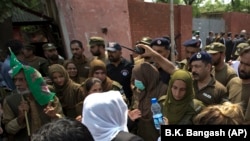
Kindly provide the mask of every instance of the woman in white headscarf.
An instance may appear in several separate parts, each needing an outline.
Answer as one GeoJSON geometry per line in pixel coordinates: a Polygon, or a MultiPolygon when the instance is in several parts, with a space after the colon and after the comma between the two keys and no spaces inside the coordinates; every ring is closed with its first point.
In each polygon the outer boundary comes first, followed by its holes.
{"type": "Polygon", "coordinates": [[[107,92],[101,93],[94,93],[90,95],[88,95],[84,101],[83,108],[82,117],[82,123],[87,126],[96,141],[115,141],[119,139],[117,138],[120,138],[119,134],[126,134],[128,135],[121,137],[123,138],[118,140],[123,141],[121,140],[133,141],[141,141],[143,140],[139,137],[128,132],[127,126],[128,110],[127,106],[122,97],[119,91],[114,91],[112,90],[107,92]]]}

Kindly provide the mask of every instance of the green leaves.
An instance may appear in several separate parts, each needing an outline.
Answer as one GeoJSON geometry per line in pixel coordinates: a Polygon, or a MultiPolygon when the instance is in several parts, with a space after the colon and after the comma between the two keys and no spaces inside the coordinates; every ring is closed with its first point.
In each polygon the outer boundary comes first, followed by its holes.
{"type": "Polygon", "coordinates": [[[4,20],[10,17],[11,17],[12,13],[13,4],[12,3],[10,0],[1,0],[0,3],[0,23],[4,22],[4,20]]]}

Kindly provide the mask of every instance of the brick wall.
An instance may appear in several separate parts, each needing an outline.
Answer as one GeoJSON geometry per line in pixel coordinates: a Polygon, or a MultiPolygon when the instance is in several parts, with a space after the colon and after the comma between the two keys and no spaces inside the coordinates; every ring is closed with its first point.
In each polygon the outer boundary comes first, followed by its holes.
{"type": "MultiPolygon", "coordinates": [[[[77,39],[82,41],[85,46],[85,56],[91,56],[90,52],[86,45],[88,40],[92,36],[100,36],[104,38],[106,42],[111,41],[115,41],[125,46],[133,48],[136,42],[146,35],[152,38],[158,37],[166,35],[170,35],[170,8],[168,4],[160,3],[147,3],[140,0],[119,0],[115,1],[107,0],[84,0],[86,1],[78,0],[57,0],[57,7],[60,14],[64,16],[64,23],[67,27],[61,27],[67,29],[68,39],[70,40],[77,39]],[[107,34],[102,33],[102,28],[107,28],[107,34]]],[[[183,51],[182,42],[187,39],[191,38],[192,26],[192,11],[190,6],[175,6],[174,8],[175,12],[174,16],[175,20],[174,22],[175,26],[175,35],[181,34],[181,35],[176,42],[180,54],[178,58],[183,59],[183,51]]],[[[129,55],[133,52],[123,49],[123,56],[129,59],[129,55]]],[[[66,45],[68,49],[70,45],[66,45]]]]}
{"type": "Polygon", "coordinates": [[[249,37],[250,29],[250,14],[245,13],[233,12],[228,12],[230,13],[225,13],[224,12],[223,17],[225,21],[226,26],[224,27],[226,27],[225,31],[228,32],[229,32],[229,31],[233,33],[233,35],[235,34],[239,34],[242,29],[245,29],[247,31],[248,35],[249,38],[250,36],[249,37]]]}

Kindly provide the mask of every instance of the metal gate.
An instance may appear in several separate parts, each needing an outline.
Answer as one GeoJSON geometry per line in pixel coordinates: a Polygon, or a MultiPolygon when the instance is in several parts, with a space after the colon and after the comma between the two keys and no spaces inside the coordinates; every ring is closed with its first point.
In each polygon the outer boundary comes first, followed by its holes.
{"type": "Polygon", "coordinates": [[[197,31],[197,29],[200,33],[200,37],[202,41],[203,49],[205,45],[206,37],[208,36],[208,32],[211,31],[213,31],[215,33],[225,32],[225,23],[224,19],[220,18],[213,18],[209,17],[211,18],[193,18],[193,30],[197,31]]]}

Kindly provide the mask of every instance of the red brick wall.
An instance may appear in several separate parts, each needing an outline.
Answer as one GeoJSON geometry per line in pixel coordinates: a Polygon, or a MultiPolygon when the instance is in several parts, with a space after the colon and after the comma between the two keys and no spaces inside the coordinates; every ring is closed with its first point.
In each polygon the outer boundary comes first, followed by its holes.
{"type": "MultiPolygon", "coordinates": [[[[119,0],[115,1],[107,0],[73,0],[69,1],[65,0],[56,0],[58,10],[64,17],[66,27],[62,27],[67,29],[68,35],[69,40],[77,39],[82,41],[85,46],[85,55],[91,56],[88,48],[86,47],[88,39],[92,36],[100,36],[104,38],[106,42],[111,41],[115,41],[125,46],[132,48],[136,42],[144,36],[148,36],[153,38],[162,36],[166,35],[170,35],[170,22],[169,5],[161,3],[146,3],[140,0],[119,0]],[[108,30],[107,34],[102,33],[102,27],[106,27],[108,30]]],[[[181,37],[177,40],[178,50],[180,54],[179,58],[183,58],[182,55],[182,42],[190,37],[191,37],[192,27],[192,11],[190,6],[175,6],[175,35],[181,33],[181,37]]],[[[129,58],[130,51],[123,49],[123,57],[129,58]]],[[[70,45],[66,45],[68,49],[70,45]]]]}
{"type": "Polygon", "coordinates": [[[226,27],[225,31],[227,32],[230,31],[234,34],[239,34],[242,29],[245,29],[247,32],[248,33],[248,37],[250,37],[249,35],[250,31],[250,14],[244,13],[234,12],[228,12],[230,13],[225,13],[223,14],[223,18],[224,18],[226,27]]]}
{"type": "MultiPolygon", "coordinates": [[[[153,38],[169,35],[170,37],[170,5],[163,3],[148,3],[140,2],[133,0],[129,0],[128,3],[131,32],[132,42],[134,44],[143,37],[146,36],[153,38]]],[[[187,39],[191,37],[192,27],[192,10],[190,6],[175,6],[174,9],[174,28],[175,36],[179,34],[181,34],[177,40],[176,41],[178,52],[180,53],[179,58],[179,59],[183,59],[183,51],[182,42],[187,39]]]]}

